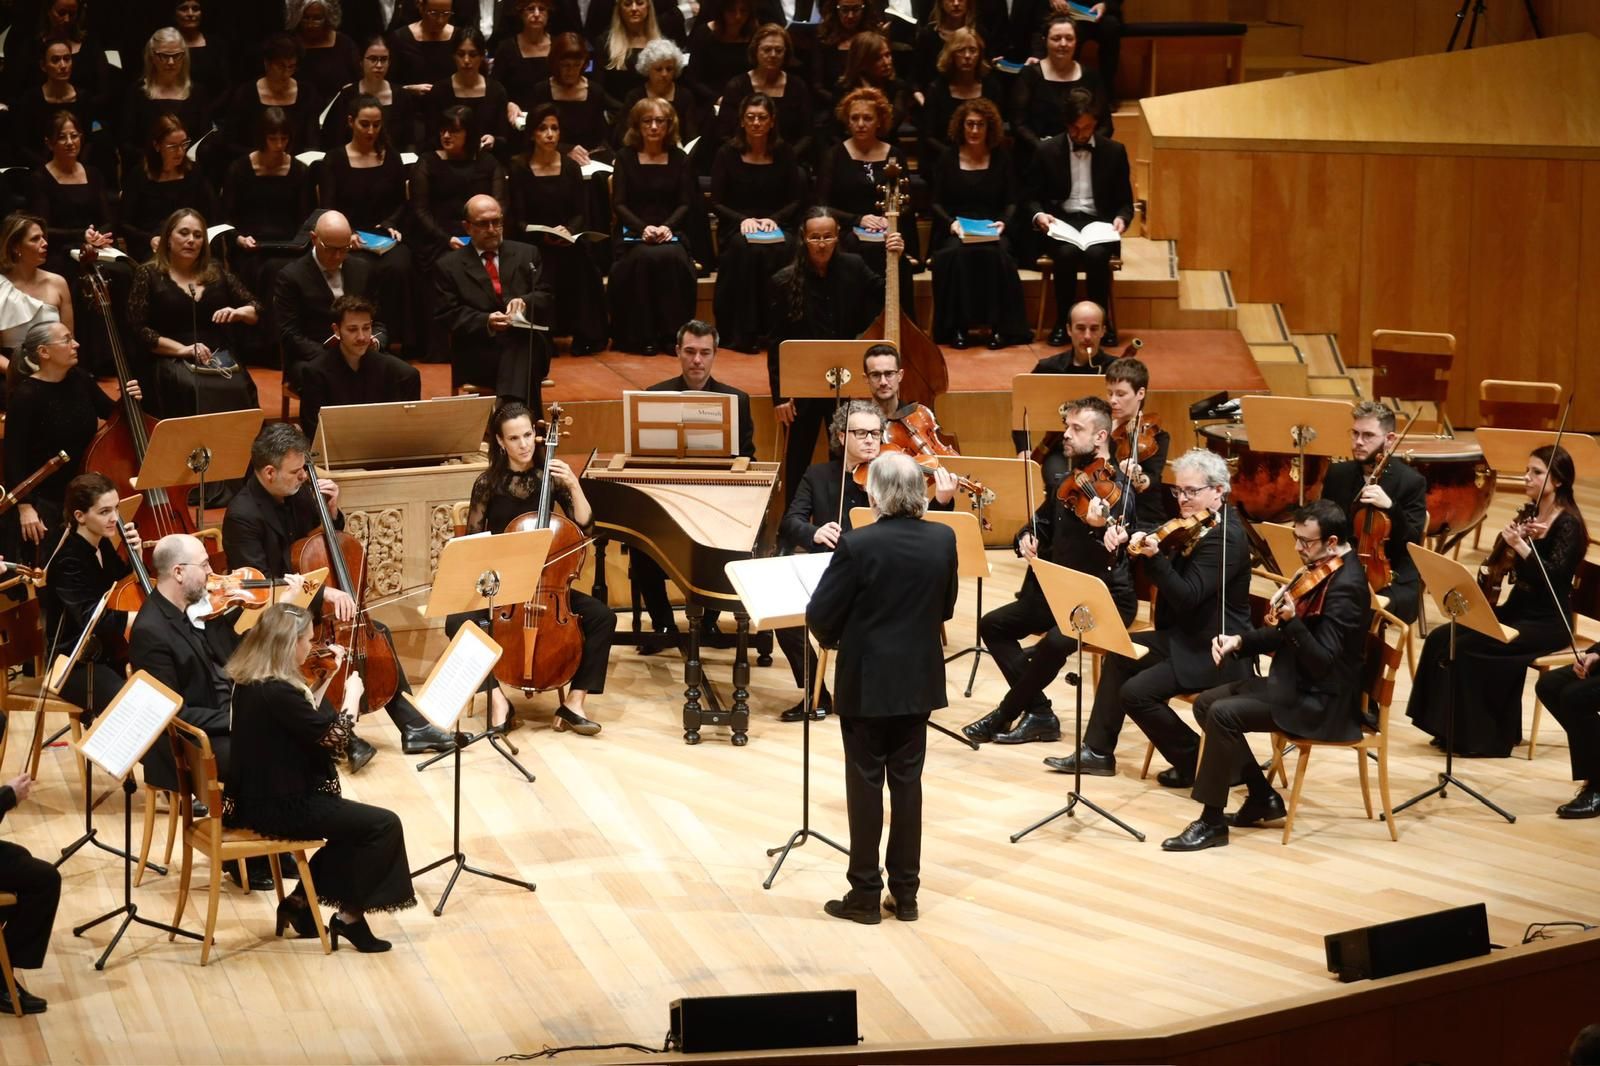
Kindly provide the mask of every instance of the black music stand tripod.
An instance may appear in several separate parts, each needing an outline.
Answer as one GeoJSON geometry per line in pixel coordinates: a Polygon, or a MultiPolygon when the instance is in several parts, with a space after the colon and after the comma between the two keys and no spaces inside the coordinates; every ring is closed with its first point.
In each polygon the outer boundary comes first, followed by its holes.
{"type": "Polygon", "coordinates": [[[810,734],[815,694],[825,676],[830,649],[824,648],[819,653],[816,678],[811,677],[809,671],[809,655],[803,655],[803,672],[805,684],[804,708],[805,712],[802,722],[802,825],[792,833],[784,845],[767,849],[767,857],[778,856],[763,886],[764,890],[771,888],[781,867],[792,849],[803,845],[812,837],[848,856],[848,849],[825,835],[811,828],[809,820],[810,734]]]}

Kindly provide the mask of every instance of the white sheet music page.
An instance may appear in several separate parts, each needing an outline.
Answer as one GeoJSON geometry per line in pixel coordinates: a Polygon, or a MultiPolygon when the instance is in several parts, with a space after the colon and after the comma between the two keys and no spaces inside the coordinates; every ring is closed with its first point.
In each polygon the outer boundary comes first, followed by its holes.
{"type": "Polygon", "coordinates": [[[179,706],[170,697],[136,674],[124,688],[113,705],[79,747],[83,755],[114,778],[124,778],[143,754],[158,738],[179,706]]]}
{"type": "Polygon", "coordinates": [[[500,649],[472,623],[462,627],[435,667],[414,702],[418,709],[431,724],[448,731],[454,731],[457,720],[499,658],[500,649]]]}

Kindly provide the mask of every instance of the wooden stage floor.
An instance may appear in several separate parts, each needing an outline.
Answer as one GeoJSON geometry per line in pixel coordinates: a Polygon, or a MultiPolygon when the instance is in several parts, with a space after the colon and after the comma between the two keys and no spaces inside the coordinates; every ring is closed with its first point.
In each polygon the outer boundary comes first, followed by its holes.
{"type": "MultiPolygon", "coordinates": [[[[1343,988],[1324,969],[1324,933],[1486,900],[1494,942],[1517,944],[1528,922],[1596,918],[1600,858],[1595,823],[1558,822],[1552,810],[1571,796],[1565,735],[1547,716],[1536,760],[1465,760],[1458,773],[1519,816],[1511,826],[1459,794],[1403,813],[1398,844],[1363,814],[1350,757],[1314,756],[1294,842],[1283,847],[1277,830],[1239,831],[1227,849],[1168,856],[1157,845],[1195,815],[1194,803],[1137,777],[1145,741],[1133,726],[1123,733],[1116,779],[1087,778],[1086,794],[1150,835],[1141,845],[1094,815],[1058,822],[1013,846],[1006,836],[1060,805],[1069,778],[1043,771],[1040,757],[1067,753],[1067,742],[970,751],[937,735],[929,743],[921,921],[865,927],[826,918],[820,904],[844,891],[843,858],[815,841],[793,854],[768,892],[766,848],[783,842],[799,822],[800,727],[776,721],[795,695],[784,662],[753,671],[751,743],[737,749],[715,728],[697,748],[681,743],[681,662],[617,652],[608,691],[591,705],[605,732],[592,740],[549,731],[550,698],[535,699],[514,739],[538,781],[530,786],[482,745],[465,756],[463,848],[476,865],[537,880],[537,894],[473,877],[460,882],[440,919],[429,912],[445,883],[439,872],[418,881],[420,907],[372,921],[396,948],[372,958],[272,936],[273,897],[224,889],[214,961],[202,970],[197,946],[134,927],[102,973],[91,969],[111,930],[74,939],[69,930],[120,899],[122,866],[92,849],[70,859],[50,959],[26,983],[52,1004],[44,1016],[0,1020],[0,1063],[482,1062],[543,1047],[628,1041],[660,1047],[670,1001],[682,996],[835,988],[858,989],[864,1048],[930,1040],[1017,1039],[1151,1027],[1343,988]]],[[[401,812],[414,867],[450,850],[450,764],[417,774],[381,715],[362,727],[381,753],[345,794],[401,812]]],[[[46,754],[36,796],[6,818],[4,836],[50,856],[82,827],[71,755],[58,748],[46,754]]],[[[838,729],[831,719],[813,729],[813,826],[843,842],[846,836],[838,729]]],[[[1441,758],[1402,717],[1409,680],[1402,671],[1392,777],[1396,801],[1430,785],[1441,758]]],[[[972,699],[961,698],[965,661],[952,670],[952,706],[936,717],[953,728],[995,705],[1004,686],[986,658],[972,699]]],[[[170,920],[177,870],[134,891],[142,914],[170,920]]],[[[996,551],[985,605],[1003,603],[1019,580],[1020,564],[996,551]]],[[[972,641],[974,588],[965,588],[950,635],[954,647],[972,641]]],[[[120,799],[110,798],[96,818],[109,840],[121,835],[120,799]]],[[[8,777],[31,721],[17,714],[8,777]]],[[[711,652],[714,676],[726,680],[729,652],[711,652]]],[[[204,913],[192,905],[182,924],[199,929],[204,913]]],[[[1600,516],[1600,494],[1587,488],[1582,501],[1600,516]]],[[[1052,694],[1068,716],[1071,698],[1059,683],[1052,694]]]]}

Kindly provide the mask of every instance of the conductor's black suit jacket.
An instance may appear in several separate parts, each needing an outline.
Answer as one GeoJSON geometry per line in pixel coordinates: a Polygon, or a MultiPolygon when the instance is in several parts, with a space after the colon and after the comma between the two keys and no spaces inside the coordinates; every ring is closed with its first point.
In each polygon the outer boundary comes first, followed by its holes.
{"type": "Polygon", "coordinates": [[[873,524],[843,535],[807,609],[807,624],[824,647],[837,647],[834,706],[839,715],[869,718],[927,714],[947,705],[941,624],[953,616],[958,590],[956,534],[949,528],[919,519],[881,518],[873,524]]]}

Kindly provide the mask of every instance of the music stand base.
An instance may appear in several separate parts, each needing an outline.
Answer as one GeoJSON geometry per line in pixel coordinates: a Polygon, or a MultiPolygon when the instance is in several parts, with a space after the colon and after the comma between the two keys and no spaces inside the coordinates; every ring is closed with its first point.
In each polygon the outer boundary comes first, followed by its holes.
{"type": "MultiPolygon", "coordinates": [[[[535,775],[526,769],[516,757],[521,751],[502,734],[489,729],[466,738],[464,747],[469,747],[482,740],[487,740],[492,748],[516,769],[530,784],[536,780],[535,775]]],[[[421,772],[451,755],[452,750],[435,754],[417,764],[416,769],[421,772]]]]}
{"type": "MultiPolygon", "coordinates": [[[[53,864],[58,870],[75,854],[87,844],[127,862],[135,861],[128,851],[105,843],[98,838],[98,829],[92,825],[92,812],[94,805],[92,794],[93,765],[85,760],[84,832],[76,839],[61,849],[59,857],[53,864]]],[[[156,863],[147,861],[146,867],[164,877],[168,872],[167,868],[156,863]]]]}
{"type": "MultiPolygon", "coordinates": [[[[814,838],[848,856],[849,850],[830,838],[810,828],[809,819],[810,734],[813,706],[813,686],[809,668],[805,668],[802,679],[804,687],[802,730],[802,822],[800,827],[792,833],[784,845],[766,850],[767,857],[778,856],[763,885],[764,889],[770,890],[784,862],[791,850],[814,838]]],[[[828,652],[825,648],[818,664],[819,673],[825,673],[828,652]]],[[[809,664],[809,654],[803,654],[802,661],[809,664]]]]}
{"type": "Polygon", "coordinates": [[[1073,817],[1077,806],[1082,805],[1123,830],[1140,842],[1144,842],[1146,838],[1145,834],[1133,828],[1106,810],[1075,791],[1068,792],[1068,804],[1039,821],[1010,836],[1010,842],[1017,843],[1027,835],[1062,816],[1073,817]]]}
{"type": "MultiPolygon", "coordinates": [[[[1397,814],[1423,800],[1436,795],[1447,798],[1449,786],[1454,786],[1510,823],[1515,823],[1516,817],[1448,772],[1442,772],[1437,775],[1438,783],[1434,786],[1394,807],[1392,813],[1397,814]]],[[[1380,820],[1384,820],[1384,816],[1380,813],[1380,820]]]]}
{"type": "Polygon", "coordinates": [[[766,849],[767,857],[779,856],[763,885],[763,889],[770,889],[780,869],[791,850],[804,845],[808,839],[816,839],[830,846],[842,854],[848,855],[848,849],[825,835],[806,827],[802,827],[794,832],[785,844],[779,847],[766,849]]]}
{"type": "Polygon", "coordinates": [[[941,725],[930,718],[928,724],[929,728],[961,743],[974,751],[980,750],[980,745],[961,734],[941,725]]]}
{"type": "MultiPolygon", "coordinates": [[[[469,738],[458,730],[455,735],[456,745],[450,754],[454,754],[454,783],[452,852],[412,872],[410,876],[414,879],[449,863],[454,863],[455,867],[444,891],[432,913],[437,917],[441,916],[459,877],[463,871],[485,878],[523,888],[530,892],[537,891],[534,883],[480,869],[469,864],[462,849],[460,839],[461,799],[461,751],[469,744],[469,738]]],[[[517,765],[510,755],[504,756],[517,765]]]]}

